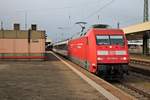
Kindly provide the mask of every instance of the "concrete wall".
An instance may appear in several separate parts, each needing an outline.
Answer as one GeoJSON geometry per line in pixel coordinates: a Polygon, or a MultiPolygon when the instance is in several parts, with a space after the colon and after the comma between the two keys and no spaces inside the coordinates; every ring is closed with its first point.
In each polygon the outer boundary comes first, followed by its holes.
{"type": "Polygon", "coordinates": [[[1,30],[0,33],[0,58],[3,59],[44,59],[45,57],[45,31],[31,31],[29,35],[29,31],[9,30],[1,30]]]}

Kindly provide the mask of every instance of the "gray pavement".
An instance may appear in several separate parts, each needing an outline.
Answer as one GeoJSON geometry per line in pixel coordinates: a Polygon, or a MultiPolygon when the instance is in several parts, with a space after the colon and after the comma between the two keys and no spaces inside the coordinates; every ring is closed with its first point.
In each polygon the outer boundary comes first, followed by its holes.
{"type": "Polygon", "coordinates": [[[88,84],[73,72],[65,65],[52,55],[50,55],[49,60],[50,61],[39,62],[35,61],[31,62],[16,62],[10,61],[8,62],[0,61],[0,100],[106,100],[106,98],[94,89],[88,84]]]}

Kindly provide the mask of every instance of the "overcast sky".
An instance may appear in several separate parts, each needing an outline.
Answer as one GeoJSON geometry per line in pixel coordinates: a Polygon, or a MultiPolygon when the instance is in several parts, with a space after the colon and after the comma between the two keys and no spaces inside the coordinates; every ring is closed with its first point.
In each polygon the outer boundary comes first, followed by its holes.
{"type": "MultiPolygon", "coordinates": [[[[88,27],[93,24],[98,23],[103,23],[111,25],[113,27],[117,27],[117,22],[120,22],[120,26],[123,27],[134,24],[142,22],[143,18],[143,5],[144,0],[0,0],[0,21],[3,21],[5,30],[6,29],[12,29],[12,24],[15,23],[20,23],[21,25],[21,29],[25,29],[25,12],[27,16],[27,20],[28,28],[30,27],[31,23],[36,24],[38,25],[38,29],[46,30],[47,33],[49,37],[50,37],[55,41],[59,39],[70,37],[72,35],[80,31],[80,29],[79,25],[76,25],[75,22],[82,21],[84,21],[88,23],[86,26],[88,27]],[[58,27],[62,27],[61,29],[58,27]],[[99,20],[98,18],[99,15],[99,20]]],[[[150,5],[150,0],[149,3],[150,5]]]]}

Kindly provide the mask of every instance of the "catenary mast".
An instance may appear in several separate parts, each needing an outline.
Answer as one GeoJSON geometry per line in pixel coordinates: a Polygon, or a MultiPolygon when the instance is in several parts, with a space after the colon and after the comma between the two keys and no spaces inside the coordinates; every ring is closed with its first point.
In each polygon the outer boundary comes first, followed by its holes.
{"type": "Polygon", "coordinates": [[[144,0],[144,11],[143,22],[145,22],[149,21],[149,11],[148,4],[148,0],[144,0]]]}

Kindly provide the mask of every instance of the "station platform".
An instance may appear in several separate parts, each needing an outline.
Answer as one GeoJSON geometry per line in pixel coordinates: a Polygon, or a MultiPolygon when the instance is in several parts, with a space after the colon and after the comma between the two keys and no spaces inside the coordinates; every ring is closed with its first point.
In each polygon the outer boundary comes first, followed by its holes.
{"type": "Polygon", "coordinates": [[[32,62],[0,62],[0,100],[73,100],[101,100],[106,100],[106,98],[98,92],[87,83],[79,77],[73,72],[64,64],[55,57],[51,55],[50,54],[49,61],[41,62],[36,62],[38,61],[32,62]]]}
{"type": "Polygon", "coordinates": [[[63,60],[62,62],[58,57],[51,53],[49,53],[48,59],[50,60],[46,61],[29,61],[31,62],[23,61],[19,61],[15,62],[11,61],[0,61],[0,100],[117,100],[121,99],[126,98],[129,100],[135,99],[131,96],[125,93],[117,88],[110,85],[106,82],[94,75],[88,72],[80,67],[77,68],[77,65],[74,64],[69,62],[65,65],[63,60]],[[81,72],[75,72],[70,68],[67,66],[73,66],[79,70],[84,74],[82,78],[81,76],[80,78],[81,72]],[[106,88],[101,88],[104,87],[106,88]]]}

